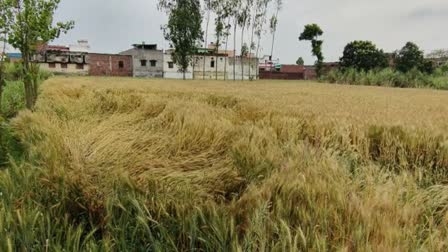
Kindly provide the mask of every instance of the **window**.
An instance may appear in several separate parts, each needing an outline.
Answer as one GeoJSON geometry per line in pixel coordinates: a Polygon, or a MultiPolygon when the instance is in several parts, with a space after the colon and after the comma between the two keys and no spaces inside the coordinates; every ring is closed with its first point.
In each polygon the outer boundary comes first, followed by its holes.
{"type": "Polygon", "coordinates": [[[49,68],[56,68],[56,64],[54,63],[50,63],[48,64],[49,68]]]}
{"type": "Polygon", "coordinates": [[[210,67],[213,68],[215,67],[215,62],[212,58],[212,61],[210,63],[210,67]]]}
{"type": "Polygon", "coordinates": [[[147,64],[147,61],[145,60],[140,60],[142,68],[143,66],[144,68],[147,64]]]}
{"type": "Polygon", "coordinates": [[[85,69],[84,68],[84,65],[82,64],[77,64],[76,67],[76,69],[81,70],[85,69]]]}
{"type": "Polygon", "coordinates": [[[174,63],[172,62],[168,62],[168,68],[173,69],[174,67],[174,63]]]}
{"type": "Polygon", "coordinates": [[[157,63],[157,61],[155,60],[150,60],[150,63],[151,67],[156,67],[157,63]]]}
{"type": "Polygon", "coordinates": [[[123,61],[119,61],[118,64],[119,69],[123,69],[124,67],[124,62],[123,61]]]}
{"type": "Polygon", "coordinates": [[[61,63],[61,68],[63,69],[67,69],[68,67],[67,63],[61,63]]]}

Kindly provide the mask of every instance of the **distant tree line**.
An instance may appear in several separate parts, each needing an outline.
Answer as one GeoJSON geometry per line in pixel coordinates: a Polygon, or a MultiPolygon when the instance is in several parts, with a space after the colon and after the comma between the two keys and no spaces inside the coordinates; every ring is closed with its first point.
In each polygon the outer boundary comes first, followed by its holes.
{"type": "Polygon", "coordinates": [[[353,41],[347,45],[344,49],[343,55],[340,59],[340,65],[342,70],[352,68],[361,71],[380,70],[388,67],[392,67],[398,71],[405,73],[410,71],[416,69],[424,73],[430,74],[434,72],[434,68],[431,61],[424,58],[424,53],[415,43],[407,42],[405,46],[399,50],[388,54],[382,50],[377,48],[371,41],[353,41]]]}

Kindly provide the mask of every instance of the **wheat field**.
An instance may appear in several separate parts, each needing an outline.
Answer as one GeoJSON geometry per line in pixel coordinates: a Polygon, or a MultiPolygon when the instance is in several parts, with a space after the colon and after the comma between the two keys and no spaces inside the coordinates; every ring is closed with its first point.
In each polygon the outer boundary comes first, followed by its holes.
{"type": "Polygon", "coordinates": [[[307,82],[275,81],[240,82],[153,80],[121,78],[53,77],[42,86],[36,110],[22,112],[11,123],[26,150],[26,162],[18,164],[0,176],[0,187],[15,199],[0,201],[0,238],[8,242],[0,245],[0,250],[19,249],[31,246],[37,250],[144,251],[446,251],[448,247],[448,92],[419,89],[400,89],[335,85],[307,82]]]}

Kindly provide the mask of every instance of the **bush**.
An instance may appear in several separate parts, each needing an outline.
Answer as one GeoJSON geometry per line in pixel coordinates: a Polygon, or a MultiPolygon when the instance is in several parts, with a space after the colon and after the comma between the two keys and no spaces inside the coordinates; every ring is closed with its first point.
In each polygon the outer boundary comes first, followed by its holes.
{"type": "Polygon", "coordinates": [[[24,86],[22,81],[7,81],[2,94],[2,101],[0,111],[3,116],[7,118],[11,118],[15,116],[19,111],[25,108],[24,86]]]}
{"type": "Polygon", "coordinates": [[[5,79],[11,81],[15,81],[22,80],[23,74],[23,69],[21,64],[17,63],[6,63],[5,66],[5,79]]]}
{"type": "Polygon", "coordinates": [[[362,71],[358,71],[352,68],[342,70],[336,70],[329,73],[322,80],[333,84],[334,83],[356,85],[386,86],[390,87],[411,88],[427,87],[439,89],[448,89],[448,79],[441,74],[442,70],[438,70],[439,75],[431,75],[423,73],[415,68],[405,73],[400,72],[389,68],[381,70],[362,71]]]}

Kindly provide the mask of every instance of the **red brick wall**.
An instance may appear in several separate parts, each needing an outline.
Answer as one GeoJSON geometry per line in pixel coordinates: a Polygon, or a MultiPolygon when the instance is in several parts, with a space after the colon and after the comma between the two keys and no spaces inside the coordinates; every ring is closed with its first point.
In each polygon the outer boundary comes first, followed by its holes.
{"type": "Polygon", "coordinates": [[[272,71],[260,71],[259,74],[259,78],[262,79],[284,80],[303,80],[304,78],[304,73],[302,72],[293,73],[272,71]]]}
{"type": "Polygon", "coordinates": [[[109,54],[101,54],[89,53],[87,62],[90,66],[89,75],[96,76],[132,76],[133,74],[132,60],[132,56],[119,55],[109,54]],[[123,63],[123,68],[119,68],[120,61],[124,62],[123,63]]]}

